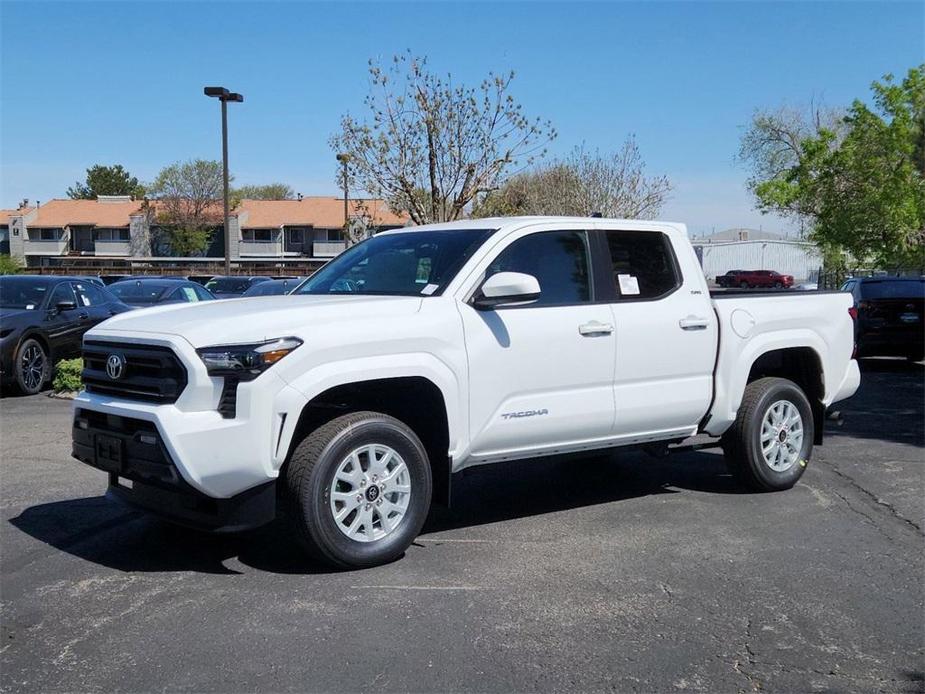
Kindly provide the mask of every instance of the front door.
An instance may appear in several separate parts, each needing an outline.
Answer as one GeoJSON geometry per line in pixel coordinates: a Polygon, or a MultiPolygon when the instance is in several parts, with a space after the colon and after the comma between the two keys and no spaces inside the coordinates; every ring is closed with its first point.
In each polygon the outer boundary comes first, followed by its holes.
{"type": "Polygon", "coordinates": [[[84,324],[88,322],[89,315],[87,309],[79,304],[72,285],[68,282],[62,282],[56,286],[49,298],[46,308],[46,332],[48,336],[51,353],[50,357],[55,360],[77,355],[80,350],[84,324]],[[60,302],[70,302],[75,308],[60,311],[57,307],[60,302]]]}
{"type": "Polygon", "coordinates": [[[706,412],[712,397],[713,375],[717,346],[717,320],[701,277],[682,277],[670,240],[664,233],[652,231],[614,231],[604,232],[612,269],[614,298],[610,306],[616,335],[616,357],[614,391],[616,413],[614,431],[617,436],[630,438],[690,429],[697,425],[706,412]]]}
{"type": "Polygon", "coordinates": [[[469,363],[471,456],[476,463],[522,457],[529,451],[566,450],[609,435],[613,422],[612,382],[615,359],[615,347],[610,308],[606,303],[594,304],[588,234],[583,231],[549,231],[521,236],[501,250],[485,271],[485,278],[498,272],[521,272],[535,276],[540,284],[541,298],[530,304],[480,312],[467,304],[460,304],[469,363]]]}

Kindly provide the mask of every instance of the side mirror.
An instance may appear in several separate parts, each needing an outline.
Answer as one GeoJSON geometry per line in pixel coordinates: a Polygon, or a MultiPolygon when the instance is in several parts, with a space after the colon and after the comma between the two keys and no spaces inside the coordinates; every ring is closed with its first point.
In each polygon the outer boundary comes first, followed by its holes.
{"type": "Polygon", "coordinates": [[[522,273],[510,272],[500,272],[489,277],[484,283],[472,303],[473,307],[478,310],[489,310],[506,305],[526,303],[534,301],[540,297],[541,291],[538,280],[534,276],[522,273]]]}
{"type": "Polygon", "coordinates": [[[60,313],[66,311],[73,310],[77,308],[76,302],[69,300],[64,300],[58,302],[55,307],[56,312],[60,313]]]}

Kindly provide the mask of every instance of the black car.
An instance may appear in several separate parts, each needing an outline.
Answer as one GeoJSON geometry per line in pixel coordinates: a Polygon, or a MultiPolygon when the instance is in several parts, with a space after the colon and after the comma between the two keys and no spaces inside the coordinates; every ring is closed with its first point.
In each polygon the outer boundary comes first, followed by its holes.
{"type": "Polygon", "coordinates": [[[269,281],[256,283],[249,288],[243,293],[242,297],[281,295],[289,294],[292,290],[303,282],[305,278],[299,277],[292,278],[272,279],[269,281]]]}
{"type": "Polygon", "coordinates": [[[265,276],[218,276],[213,278],[205,284],[205,287],[219,298],[232,298],[240,296],[251,287],[258,283],[270,281],[270,278],[265,276]]]}
{"type": "Polygon", "coordinates": [[[875,277],[851,278],[842,286],[842,290],[851,292],[855,302],[850,312],[855,319],[856,348],[858,357],[881,356],[902,356],[914,361],[925,359],[925,324],[923,320],[923,305],[925,301],[925,278],[875,277]]]}
{"type": "Polygon", "coordinates": [[[130,309],[106,289],[79,277],[12,275],[0,277],[0,379],[4,383],[14,382],[24,394],[34,394],[40,391],[52,376],[53,366],[58,360],[80,356],[82,335],[92,327],[116,314],[130,309]]]}
{"type": "Polygon", "coordinates": [[[217,299],[214,295],[199,284],[183,279],[152,277],[136,277],[111,284],[108,288],[118,299],[133,308],[142,308],[161,304],[182,303],[191,303],[217,299]]]}
{"type": "Polygon", "coordinates": [[[133,276],[129,274],[101,274],[99,277],[102,282],[107,286],[116,282],[131,278],[133,276]]]}

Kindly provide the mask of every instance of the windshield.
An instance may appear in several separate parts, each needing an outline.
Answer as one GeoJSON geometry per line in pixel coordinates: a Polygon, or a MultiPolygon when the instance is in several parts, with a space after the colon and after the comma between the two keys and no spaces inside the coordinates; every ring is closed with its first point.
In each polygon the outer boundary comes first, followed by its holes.
{"type": "Polygon", "coordinates": [[[228,293],[242,293],[251,286],[249,277],[227,277],[213,279],[206,283],[205,288],[213,292],[228,293]]]}
{"type": "Polygon", "coordinates": [[[299,280],[276,280],[258,283],[244,292],[243,296],[247,297],[258,296],[283,295],[288,293],[298,284],[299,280]]]}
{"type": "Polygon", "coordinates": [[[157,282],[128,281],[115,283],[108,287],[111,293],[115,294],[119,299],[126,303],[133,304],[154,304],[162,294],[169,288],[175,287],[177,285],[157,282]]]}
{"type": "Polygon", "coordinates": [[[925,280],[884,280],[880,281],[864,281],[861,285],[863,299],[890,299],[925,298],[925,280]]]}
{"type": "Polygon", "coordinates": [[[49,281],[45,279],[29,277],[2,277],[0,281],[0,307],[4,308],[34,310],[39,309],[42,305],[49,290],[49,281]]]}
{"type": "Polygon", "coordinates": [[[466,261],[493,231],[481,229],[404,232],[375,236],[349,249],[323,267],[294,292],[300,294],[343,294],[429,296],[440,294],[466,261]]]}

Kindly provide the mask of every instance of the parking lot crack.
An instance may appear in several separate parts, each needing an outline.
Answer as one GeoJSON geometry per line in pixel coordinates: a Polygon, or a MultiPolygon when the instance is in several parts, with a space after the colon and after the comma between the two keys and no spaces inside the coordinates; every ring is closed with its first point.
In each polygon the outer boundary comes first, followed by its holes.
{"type": "MultiPolygon", "coordinates": [[[[918,535],[925,535],[922,528],[919,524],[903,515],[896,509],[894,505],[882,499],[859,483],[852,477],[840,470],[837,466],[830,464],[829,467],[834,473],[845,481],[854,489],[879,508],[883,509],[890,516],[913,529],[918,535]]],[[[876,525],[876,522],[870,515],[863,513],[856,508],[842,495],[837,492],[834,492],[854,511],[867,518],[876,525]]]]}
{"type": "Polygon", "coordinates": [[[751,645],[752,637],[752,620],[748,619],[746,623],[745,638],[743,642],[744,658],[744,662],[740,659],[735,659],[733,663],[734,670],[746,678],[749,684],[749,691],[757,692],[762,690],[762,684],[760,680],[754,673],[754,669],[757,664],[756,657],[751,645]]]}

